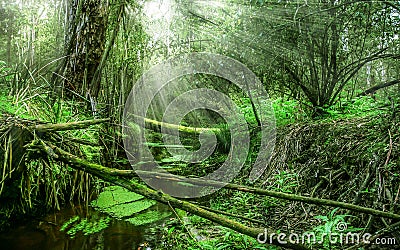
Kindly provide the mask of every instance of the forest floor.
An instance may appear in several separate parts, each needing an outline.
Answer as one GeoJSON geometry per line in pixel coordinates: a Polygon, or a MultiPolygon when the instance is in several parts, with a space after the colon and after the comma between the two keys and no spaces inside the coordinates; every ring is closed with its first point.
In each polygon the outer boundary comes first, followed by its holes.
{"type": "MultiPolygon", "coordinates": [[[[347,118],[327,119],[289,124],[278,127],[276,147],[267,171],[255,185],[265,189],[333,200],[351,203],[384,211],[399,212],[400,177],[398,167],[400,162],[399,153],[400,140],[399,119],[389,112],[382,112],[363,116],[354,116],[347,118]]],[[[390,224],[390,221],[364,214],[298,202],[285,201],[270,197],[262,197],[252,194],[223,189],[210,198],[199,203],[213,209],[230,213],[236,219],[247,225],[257,227],[270,226],[284,232],[295,232],[300,235],[306,232],[324,232],[324,230],[334,230],[331,223],[343,220],[346,224],[346,230],[373,234],[390,224]],[[239,215],[253,219],[248,221],[234,215],[239,215]]],[[[176,233],[171,235],[167,230],[166,241],[173,245],[180,244],[182,248],[197,249],[240,249],[274,249],[258,243],[254,240],[209,222],[197,216],[188,216],[187,226],[174,226],[176,233]],[[194,238],[203,239],[201,243],[192,241],[194,238]],[[180,240],[183,236],[186,240],[180,240]]],[[[329,242],[323,240],[313,247],[328,249],[344,246],[329,246],[329,242]]],[[[237,184],[247,184],[245,176],[236,180],[237,184]]],[[[388,245],[386,249],[393,249],[393,245],[388,245]]]]}

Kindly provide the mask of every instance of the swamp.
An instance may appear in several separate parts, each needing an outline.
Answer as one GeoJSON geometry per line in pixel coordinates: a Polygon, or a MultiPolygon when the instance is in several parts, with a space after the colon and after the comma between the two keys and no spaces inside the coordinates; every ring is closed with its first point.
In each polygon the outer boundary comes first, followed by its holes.
{"type": "Polygon", "coordinates": [[[248,250],[309,249],[400,249],[400,1],[387,0],[80,0],[0,0],[0,249],[42,250],[109,249],[155,250],[160,249],[248,250]]]}

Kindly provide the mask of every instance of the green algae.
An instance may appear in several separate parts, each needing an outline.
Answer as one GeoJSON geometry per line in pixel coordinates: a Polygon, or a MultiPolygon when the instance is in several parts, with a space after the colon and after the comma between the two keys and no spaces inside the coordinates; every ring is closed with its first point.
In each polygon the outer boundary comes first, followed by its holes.
{"type": "Polygon", "coordinates": [[[130,202],[132,203],[121,204],[106,208],[102,209],[99,209],[99,210],[108,214],[112,216],[113,217],[120,219],[126,217],[132,216],[137,213],[147,209],[156,204],[156,202],[151,200],[138,200],[140,201],[130,202]]]}
{"type": "Polygon", "coordinates": [[[108,214],[113,217],[120,219],[126,217],[128,217],[147,209],[156,204],[156,202],[151,200],[146,199],[142,196],[138,194],[129,191],[121,187],[117,186],[111,186],[104,189],[104,191],[100,194],[98,198],[91,203],[94,208],[108,214]]]}
{"type": "Polygon", "coordinates": [[[146,224],[153,223],[171,216],[171,212],[161,212],[154,210],[146,210],[158,203],[152,200],[147,199],[141,195],[129,191],[119,186],[111,186],[104,188],[104,191],[100,193],[97,199],[91,202],[91,206],[95,209],[108,215],[107,217],[99,218],[96,216],[90,216],[87,218],[81,218],[77,216],[71,218],[66,222],[65,222],[60,231],[65,231],[72,239],[77,233],[81,232],[84,235],[88,235],[100,232],[105,229],[110,225],[111,217],[129,222],[135,226],[140,226],[146,224]]]}
{"type": "Polygon", "coordinates": [[[121,204],[133,202],[143,199],[144,197],[138,194],[129,191],[121,187],[117,186],[109,186],[111,187],[106,187],[102,193],[100,193],[97,199],[91,202],[91,205],[95,208],[97,208],[101,210],[115,206],[121,204]]]}
{"type": "Polygon", "coordinates": [[[164,219],[172,215],[171,214],[170,212],[148,211],[148,212],[142,213],[135,216],[126,220],[126,221],[131,223],[136,226],[138,226],[146,224],[153,223],[160,220],[164,219]]]}
{"type": "Polygon", "coordinates": [[[71,238],[75,237],[77,233],[82,232],[85,236],[97,233],[105,229],[109,226],[111,219],[112,218],[108,217],[97,219],[80,218],[80,216],[76,216],[74,217],[73,217],[68,221],[64,223],[60,230],[61,231],[66,231],[66,232],[71,238]]]}
{"type": "Polygon", "coordinates": [[[150,208],[156,204],[156,202],[152,200],[146,199],[142,196],[129,191],[121,187],[117,186],[111,186],[106,188],[105,188],[103,192],[99,195],[98,199],[92,202],[92,206],[96,209],[105,213],[115,218],[120,219],[124,219],[129,222],[136,226],[138,226],[155,222],[165,218],[172,214],[169,212],[161,212],[153,210],[147,211],[140,213],[143,211],[150,208]]]}

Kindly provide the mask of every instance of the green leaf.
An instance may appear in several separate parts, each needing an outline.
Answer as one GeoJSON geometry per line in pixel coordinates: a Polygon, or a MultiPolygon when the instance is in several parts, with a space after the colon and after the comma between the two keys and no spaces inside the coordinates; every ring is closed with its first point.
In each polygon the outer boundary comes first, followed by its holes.
{"type": "Polygon", "coordinates": [[[75,216],[71,218],[69,219],[71,220],[69,220],[63,224],[63,225],[60,230],[60,231],[64,231],[72,224],[78,221],[80,218],[79,216],[75,216]]]}
{"type": "Polygon", "coordinates": [[[173,227],[170,228],[167,233],[169,236],[175,229],[174,225],[173,227]]]}

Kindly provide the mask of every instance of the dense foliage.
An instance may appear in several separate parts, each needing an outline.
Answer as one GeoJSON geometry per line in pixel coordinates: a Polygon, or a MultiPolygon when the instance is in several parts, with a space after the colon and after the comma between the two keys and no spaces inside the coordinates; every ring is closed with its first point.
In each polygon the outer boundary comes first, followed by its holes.
{"type": "MultiPolygon", "coordinates": [[[[138,135],[145,131],[146,146],[162,169],[174,174],[195,177],[203,176],[221,167],[228,158],[234,136],[224,118],[215,110],[198,109],[190,111],[179,124],[168,124],[180,128],[182,146],[167,144],[159,127],[169,103],[191,89],[206,88],[220,92],[229,97],[243,116],[251,136],[243,170],[232,182],[240,184],[252,185],[274,191],[343,201],[399,214],[399,170],[400,30],[400,5],[398,1],[313,0],[309,1],[251,0],[183,0],[145,1],[56,0],[20,1],[0,0],[0,229],[20,214],[41,214],[52,209],[59,209],[69,201],[84,201],[103,213],[104,217],[76,216],[64,221],[61,230],[72,236],[102,233],[116,219],[127,221],[136,226],[150,225],[168,217],[159,232],[164,237],[152,243],[166,248],[174,246],[178,249],[272,249],[248,237],[181,210],[159,211],[156,202],[107,183],[57,160],[52,151],[47,155],[34,148],[42,142],[57,143],[70,153],[93,163],[124,171],[132,170],[124,149],[124,108],[131,90],[149,68],[171,58],[193,52],[206,52],[224,55],[243,63],[257,76],[267,94],[263,98],[271,102],[277,129],[276,147],[273,153],[264,155],[270,164],[257,183],[249,183],[248,177],[262,144],[261,122],[252,95],[222,77],[201,73],[182,76],[168,83],[169,90],[159,90],[146,115],[146,129],[130,123],[138,135]],[[191,152],[198,150],[202,143],[199,129],[214,131],[218,144],[208,159],[196,162],[186,162],[184,155],[170,153],[183,148],[191,152]],[[37,124],[66,123],[105,118],[108,123],[81,129],[39,134],[30,129],[37,124]]],[[[195,200],[196,205],[223,212],[226,217],[233,218],[250,227],[271,226],[287,231],[334,232],[338,223],[345,222],[352,225],[348,230],[378,232],[393,222],[347,211],[300,203],[231,190],[222,189],[215,194],[195,200]]],[[[342,247],[323,240],[317,247],[331,249],[342,247]]],[[[194,95],[188,95],[185,101],[197,103],[204,100],[194,95]]],[[[139,160],[138,165],[147,163],[139,160]]]]}

